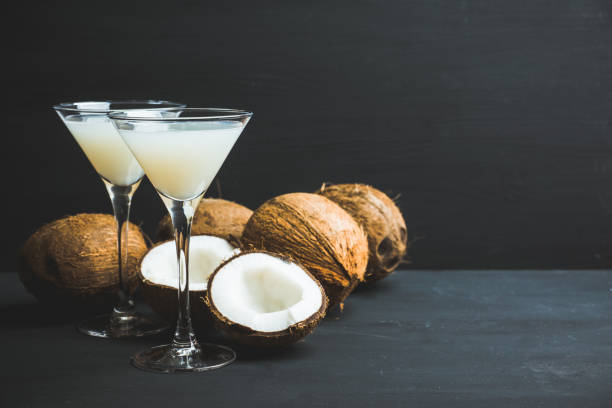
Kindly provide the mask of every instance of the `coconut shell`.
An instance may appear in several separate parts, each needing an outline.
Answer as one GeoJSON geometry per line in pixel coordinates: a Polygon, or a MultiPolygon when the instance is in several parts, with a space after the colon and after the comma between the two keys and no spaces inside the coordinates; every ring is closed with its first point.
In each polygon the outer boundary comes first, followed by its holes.
{"type": "Polygon", "coordinates": [[[374,187],[362,184],[347,184],[329,185],[323,184],[318,193],[337,203],[353,217],[363,228],[367,235],[369,251],[369,258],[365,278],[366,282],[373,282],[385,277],[395,270],[407,253],[407,233],[405,221],[397,205],[385,194],[374,187]]]}
{"type": "MultiPolygon", "coordinates": [[[[39,228],[26,242],[20,251],[19,276],[25,287],[40,301],[62,305],[77,305],[98,309],[105,308],[115,303],[119,282],[117,252],[117,229],[114,217],[107,214],[79,214],[54,221],[39,228]]],[[[127,270],[129,282],[133,290],[137,284],[138,266],[141,258],[147,250],[146,242],[139,227],[130,222],[128,236],[128,249],[127,270]]]]}
{"type": "Polygon", "coordinates": [[[321,282],[329,299],[330,306],[343,302],[358,283],[364,279],[368,255],[367,239],[362,229],[349,214],[334,202],[320,195],[305,193],[291,193],[276,197],[266,202],[255,211],[245,227],[241,240],[243,247],[259,249],[282,254],[296,260],[321,282]]]}
{"type": "MultiPolygon", "coordinates": [[[[213,235],[227,240],[232,242],[233,238],[240,238],[245,225],[253,211],[246,207],[231,201],[221,199],[209,198],[201,200],[194,215],[191,232],[192,235],[213,235]]],[[[169,213],[159,223],[157,228],[156,239],[157,242],[173,239],[174,235],[172,223],[169,213]]]]}
{"type": "MultiPolygon", "coordinates": [[[[178,288],[152,282],[145,278],[142,274],[142,268],[139,268],[138,276],[140,283],[140,293],[144,301],[157,313],[169,323],[176,323],[178,310],[178,288]]],[[[203,328],[211,326],[211,317],[207,307],[203,300],[206,294],[206,290],[189,290],[189,299],[192,322],[195,327],[203,328]]],[[[164,241],[153,246],[149,251],[164,243],[164,241]]],[[[141,264],[146,256],[142,257],[141,264]]]]}
{"type": "Polygon", "coordinates": [[[250,250],[242,252],[232,257],[221,264],[211,275],[208,281],[208,287],[207,294],[204,299],[215,326],[229,338],[238,343],[254,347],[269,348],[286,346],[296,342],[314,331],[314,330],[325,316],[328,305],[328,299],[326,296],[325,291],[319,280],[315,277],[305,268],[294,260],[277,254],[265,251],[250,250]],[[296,323],[281,331],[271,332],[258,332],[246,326],[233,322],[220,313],[208,293],[211,293],[211,289],[214,282],[214,278],[222,268],[238,257],[257,252],[265,254],[282,259],[286,262],[290,262],[298,265],[317,285],[321,289],[322,301],[321,307],[312,315],[308,319],[296,323]]]}
{"type": "MultiPolygon", "coordinates": [[[[177,288],[162,285],[154,284],[141,277],[142,281],[140,291],[144,301],[157,313],[169,323],[176,323],[178,309],[177,288]]],[[[209,311],[202,299],[206,296],[206,291],[200,291],[190,290],[190,303],[192,323],[196,327],[209,327],[211,324],[211,319],[209,311]]]]}

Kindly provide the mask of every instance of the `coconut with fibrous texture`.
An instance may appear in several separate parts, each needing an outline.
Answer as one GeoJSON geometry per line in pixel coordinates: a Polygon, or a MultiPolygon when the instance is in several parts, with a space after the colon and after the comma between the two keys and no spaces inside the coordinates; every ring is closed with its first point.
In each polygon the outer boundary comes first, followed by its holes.
{"type": "MultiPolygon", "coordinates": [[[[40,301],[69,306],[77,305],[95,309],[106,308],[115,303],[116,292],[119,287],[117,244],[117,226],[113,216],[106,214],[78,214],[56,220],[39,228],[26,242],[20,251],[19,276],[25,287],[40,301]]],[[[128,233],[128,256],[126,266],[129,283],[132,288],[136,287],[139,261],[147,250],[147,246],[140,228],[130,223],[128,233]]]]}
{"type": "Polygon", "coordinates": [[[357,284],[364,279],[368,255],[367,239],[362,229],[350,215],[334,202],[320,195],[307,193],[289,193],[268,200],[255,211],[244,228],[241,243],[245,249],[254,248],[284,255],[297,261],[321,282],[329,299],[330,306],[344,301],[357,284]]]}
{"type": "Polygon", "coordinates": [[[335,202],[350,214],[363,228],[367,235],[369,251],[369,259],[365,278],[366,282],[372,282],[384,278],[394,271],[406,255],[407,247],[407,230],[403,216],[394,201],[381,191],[371,186],[362,184],[341,184],[333,185],[323,184],[318,193],[335,202]]]}
{"type": "MultiPolygon", "coordinates": [[[[140,284],[140,292],[145,302],[156,312],[170,323],[176,322],[178,310],[178,302],[177,295],[179,280],[175,241],[167,241],[153,246],[142,259],[139,272],[140,284]]],[[[189,247],[189,286],[191,314],[194,325],[198,327],[204,327],[209,325],[211,321],[209,312],[203,298],[205,296],[209,277],[222,262],[239,252],[236,248],[224,239],[218,237],[206,235],[191,236],[189,247]]]]}
{"type": "MultiPolygon", "coordinates": [[[[252,214],[252,210],[244,206],[228,200],[212,198],[207,198],[201,200],[195,212],[192,224],[191,235],[214,235],[231,241],[235,238],[240,237],[247,221],[252,214]]],[[[159,242],[173,239],[174,235],[171,217],[167,214],[158,224],[156,236],[156,241],[159,242]]]]}
{"type": "Polygon", "coordinates": [[[247,251],[234,256],[220,265],[209,278],[206,299],[216,326],[223,332],[235,341],[247,345],[262,347],[274,347],[287,345],[297,341],[312,332],[324,317],[327,306],[327,299],[323,288],[318,280],[299,264],[280,255],[262,251],[247,251]]]}

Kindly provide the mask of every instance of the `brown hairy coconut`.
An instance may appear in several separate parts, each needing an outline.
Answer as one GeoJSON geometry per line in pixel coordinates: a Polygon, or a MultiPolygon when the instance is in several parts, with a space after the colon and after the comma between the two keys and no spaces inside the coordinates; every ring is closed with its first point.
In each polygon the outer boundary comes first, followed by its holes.
{"type": "Polygon", "coordinates": [[[243,247],[260,249],[286,255],[300,263],[321,282],[329,299],[330,306],[344,301],[357,284],[364,279],[368,254],[367,239],[362,229],[349,214],[332,201],[320,195],[305,193],[291,193],[276,197],[266,202],[255,211],[245,227],[241,240],[243,247]]]}
{"type": "Polygon", "coordinates": [[[369,250],[369,259],[365,278],[365,282],[373,282],[389,275],[405,257],[407,249],[407,233],[405,221],[397,205],[385,194],[372,186],[361,184],[345,184],[329,185],[323,184],[318,193],[337,203],[353,217],[363,228],[367,234],[369,250]]]}
{"type": "MultiPolygon", "coordinates": [[[[178,288],[178,276],[175,241],[167,241],[157,244],[151,248],[142,259],[139,272],[140,286],[140,292],[145,302],[156,312],[170,323],[176,322],[178,310],[177,292],[178,288]]],[[[189,284],[191,315],[194,326],[205,327],[210,325],[211,320],[209,311],[203,299],[206,293],[209,277],[222,262],[239,251],[224,239],[218,237],[206,235],[197,235],[190,238],[189,253],[189,284]]]]}
{"type": "Polygon", "coordinates": [[[209,278],[206,299],[216,326],[236,342],[256,347],[274,347],[287,345],[297,341],[312,332],[324,317],[327,306],[327,300],[322,284],[304,268],[288,258],[264,251],[249,251],[238,254],[221,264],[209,278]]]}
{"type": "MultiPolygon", "coordinates": [[[[231,201],[213,198],[202,199],[194,215],[191,233],[193,235],[214,235],[229,240],[240,237],[245,225],[253,211],[244,206],[231,201]]],[[[157,242],[173,239],[174,235],[171,219],[168,213],[159,223],[157,228],[156,239],[157,242]]]]}
{"type": "MultiPolygon", "coordinates": [[[[119,283],[117,253],[117,229],[114,217],[107,214],[80,214],[59,219],[41,227],[27,240],[20,252],[19,273],[20,278],[26,288],[41,301],[64,305],[80,305],[96,309],[105,308],[114,303],[119,283]]],[[[129,223],[127,271],[134,288],[137,282],[138,263],[148,248],[140,228],[129,223]]]]}

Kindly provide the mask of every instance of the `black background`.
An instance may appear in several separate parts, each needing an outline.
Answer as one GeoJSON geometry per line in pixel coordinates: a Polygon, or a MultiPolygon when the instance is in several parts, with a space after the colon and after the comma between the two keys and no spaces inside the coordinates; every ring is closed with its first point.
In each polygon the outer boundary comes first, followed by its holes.
{"type": "MultiPolygon", "coordinates": [[[[256,114],[220,173],[223,196],[254,208],[268,198],[285,192],[314,190],[324,181],[369,183],[399,198],[414,243],[414,267],[448,268],[595,267],[604,266],[612,236],[612,140],[609,133],[612,81],[611,3],[603,1],[343,1],[150,1],[142,2],[19,2],[8,5],[3,66],[12,72],[5,76],[2,190],[6,231],[0,234],[8,262],[14,262],[17,249],[38,226],[68,213],[111,211],[106,192],[89,163],[51,108],[53,102],[126,97],[168,98],[194,105],[252,109],[256,114]]],[[[144,183],[134,198],[133,219],[151,233],[165,209],[149,184],[144,183]]]]}

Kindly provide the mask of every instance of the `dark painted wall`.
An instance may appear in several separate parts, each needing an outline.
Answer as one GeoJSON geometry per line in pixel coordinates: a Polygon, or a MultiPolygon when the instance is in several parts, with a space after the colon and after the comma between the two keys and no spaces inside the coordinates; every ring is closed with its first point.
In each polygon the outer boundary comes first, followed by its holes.
{"type": "MultiPolygon", "coordinates": [[[[298,1],[270,2],[253,0],[224,2],[193,1],[101,2],[21,2],[10,5],[5,17],[14,22],[4,54],[6,102],[2,168],[5,215],[10,219],[2,236],[2,249],[10,264],[23,240],[41,224],[68,213],[110,210],[105,190],[82,153],[50,108],[55,101],[136,96],[169,98],[195,105],[250,108],[256,115],[220,173],[224,196],[253,207],[275,194],[316,189],[322,181],[370,183],[396,196],[407,220],[412,238],[419,237],[413,248],[414,265],[420,267],[594,267],[603,266],[612,240],[612,141],[608,124],[612,102],[612,55],[611,2],[598,1],[298,1]]],[[[151,232],[165,209],[147,182],[134,197],[133,219],[151,232]]]]}

